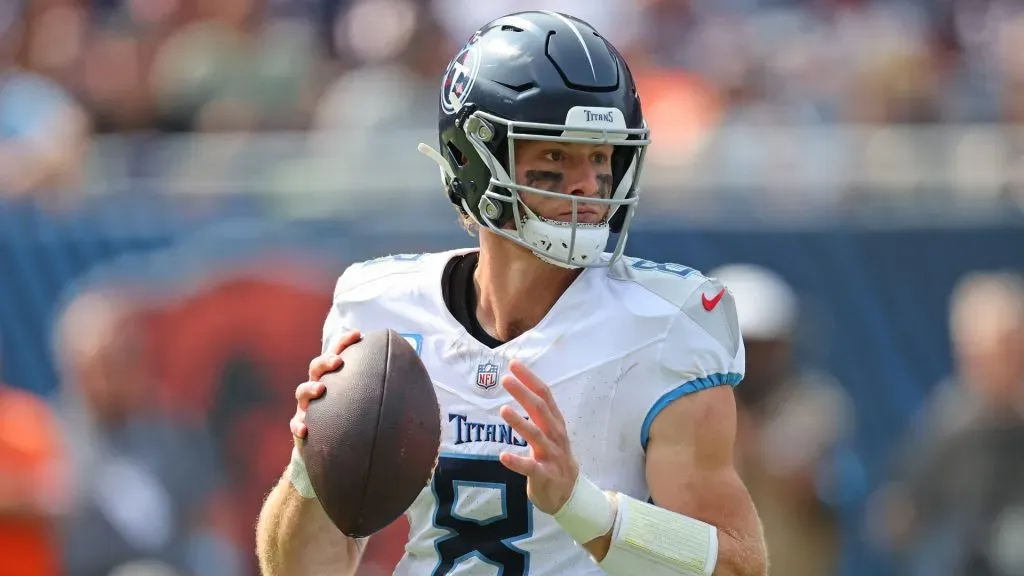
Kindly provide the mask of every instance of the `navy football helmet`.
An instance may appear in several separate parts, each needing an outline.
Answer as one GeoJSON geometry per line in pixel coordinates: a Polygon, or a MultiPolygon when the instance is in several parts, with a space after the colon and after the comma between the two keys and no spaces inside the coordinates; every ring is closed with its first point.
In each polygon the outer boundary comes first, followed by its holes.
{"type": "Polygon", "coordinates": [[[638,199],[637,187],[650,136],[631,73],[621,54],[590,25],[574,17],[552,12],[523,12],[496,19],[477,31],[449,64],[443,76],[439,106],[439,151],[421,143],[420,150],[440,164],[443,184],[451,201],[477,224],[526,247],[547,262],[569,268],[605,266],[620,256],[627,242],[627,233],[638,199]],[[534,140],[615,145],[612,157],[613,190],[609,199],[583,198],[515,183],[515,141],[534,140]],[[518,197],[522,191],[572,200],[573,217],[571,222],[552,221],[534,214],[518,197]],[[610,204],[607,220],[594,224],[576,222],[578,202],[610,204]],[[610,233],[619,235],[610,259],[603,256],[610,233]]]}

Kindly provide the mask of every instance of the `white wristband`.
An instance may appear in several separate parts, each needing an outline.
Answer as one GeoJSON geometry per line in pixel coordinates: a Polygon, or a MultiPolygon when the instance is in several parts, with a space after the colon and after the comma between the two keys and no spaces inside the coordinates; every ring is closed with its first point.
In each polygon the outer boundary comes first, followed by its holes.
{"type": "Polygon", "coordinates": [[[711,576],[717,564],[718,556],[718,531],[716,527],[702,521],[639,501],[623,494],[617,494],[618,510],[610,548],[599,566],[610,576],[631,576],[638,573],[647,576],[711,576]]]}
{"type": "Polygon", "coordinates": [[[298,447],[294,447],[292,451],[291,460],[288,468],[289,480],[292,485],[299,494],[306,499],[316,498],[307,470],[299,452],[298,447]]]}
{"type": "Polygon", "coordinates": [[[579,473],[571,495],[567,501],[553,516],[562,528],[578,543],[582,545],[608,533],[613,527],[615,520],[615,508],[613,503],[603,491],[581,473],[579,473]]]}

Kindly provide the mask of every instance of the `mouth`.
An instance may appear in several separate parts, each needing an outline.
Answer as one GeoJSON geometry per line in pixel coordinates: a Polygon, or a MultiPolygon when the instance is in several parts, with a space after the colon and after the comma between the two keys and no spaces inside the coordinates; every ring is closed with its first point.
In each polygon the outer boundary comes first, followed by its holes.
{"type": "MultiPolygon", "coordinates": [[[[596,224],[601,221],[602,217],[599,211],[593,208],[581,208],[576,209],[576,219],[577,223],[592,224],[596,224]]],[[[559,214],[557,218],[558,220],[571,223],[573,220],[573,210],[569,210],[559,214]]]]}

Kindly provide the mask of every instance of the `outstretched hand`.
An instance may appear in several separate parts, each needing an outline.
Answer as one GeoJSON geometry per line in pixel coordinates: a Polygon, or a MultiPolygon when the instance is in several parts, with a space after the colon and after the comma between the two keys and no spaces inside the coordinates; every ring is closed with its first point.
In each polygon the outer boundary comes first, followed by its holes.
{"type": "Polygon", "coordinates": [[[579,466],[572,453],[564,418],[560,411],[548,386],[542,381],[519,360],[513,360],[510,364],[511,374],[502,378],[502,385],[525,411],[528,418],[521,416],[512,406],[506,405],[500,409],[501,416],[529,445],[529,456],[503,452],[499,460],[509,469],[527,477],[527,495],[536,507],[547,514],[555,514],[570,498],[579,473],[579,466]]]}

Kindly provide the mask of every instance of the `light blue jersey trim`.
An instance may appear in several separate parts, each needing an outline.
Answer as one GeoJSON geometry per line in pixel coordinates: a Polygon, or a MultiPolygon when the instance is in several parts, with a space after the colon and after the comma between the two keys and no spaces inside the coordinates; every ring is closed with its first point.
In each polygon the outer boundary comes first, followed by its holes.
{"type": "Polygon", "coordinates": [[[649,440],[650,428],[658,414],[676,400],[686,395],[708,388],[725,385],[736,386],[742,379],[742,374],[729,372],[731,373],[716,373],[691,380],[666,393],[657,400],[647,413],[641,428],[641,446],[645,451],[649,440]]]}

